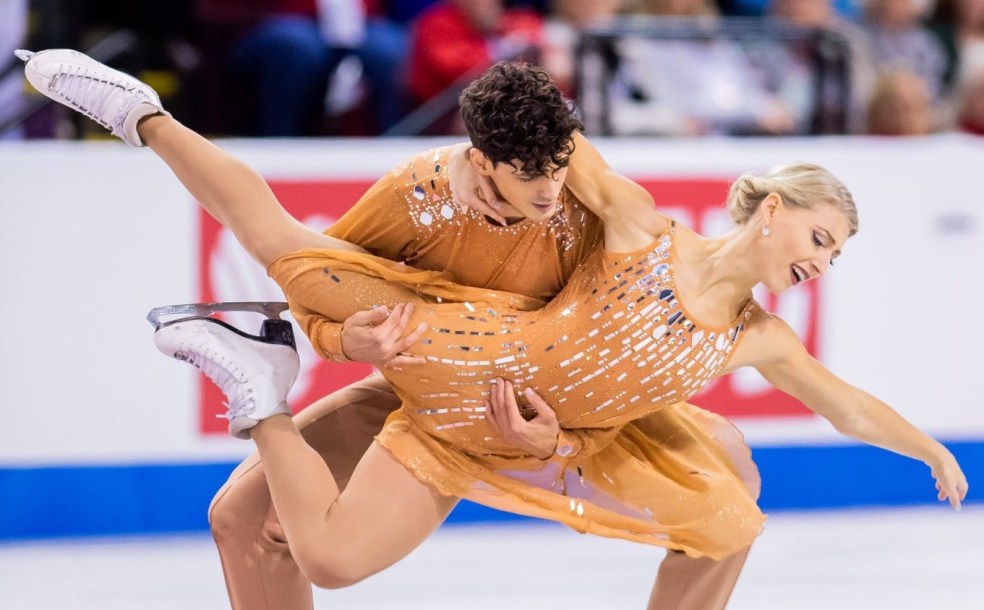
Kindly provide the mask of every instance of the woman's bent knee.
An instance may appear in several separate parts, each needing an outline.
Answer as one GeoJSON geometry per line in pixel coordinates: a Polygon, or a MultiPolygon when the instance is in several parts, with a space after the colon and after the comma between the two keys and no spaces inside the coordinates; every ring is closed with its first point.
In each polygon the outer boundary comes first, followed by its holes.
{"type": "Polygon", "coordinates": [[[320,558],[299,562],[302,571],[314,586],[325,589],[338,589],[350,586],[360,582],[372,574],[359,568],[356,562],[350,561],[344,558],[320,558]]]}

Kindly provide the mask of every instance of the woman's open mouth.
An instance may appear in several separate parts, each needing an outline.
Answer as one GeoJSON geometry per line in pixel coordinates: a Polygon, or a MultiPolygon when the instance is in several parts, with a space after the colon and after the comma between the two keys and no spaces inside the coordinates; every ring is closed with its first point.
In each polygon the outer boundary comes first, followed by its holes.
{"type": "Polygon", "coordinates": [[[809,279],[807,272],[797,265],[794,264],[790,266],[791,271],[791,275],[792,285],[796,285],[800,283],[809,279]]]}

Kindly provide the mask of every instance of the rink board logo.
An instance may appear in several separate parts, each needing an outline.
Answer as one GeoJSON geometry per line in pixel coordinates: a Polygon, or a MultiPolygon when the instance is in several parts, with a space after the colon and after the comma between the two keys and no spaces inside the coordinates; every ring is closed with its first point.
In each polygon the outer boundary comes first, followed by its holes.
{"type": "MultiPolygon", "coordinates": [[[[285,300],[278,287],[238,244],[231,234],[204,212],[200,210],[200,298],[202,302],[222,301],[285,300]]],[[[730,182],[726,179],[697,179],[675,180],[639,180],[653,195],[659,207],[682,223],[706,234],[722,233],[732,225],[722,206],[730,182]]],[[[810,413],[792,398],[773,389],[754,371],[742,371],[711,383],[693,402],[727,416],[753,417],[802,416],[810,413]]],[[[373,183],[369,181],[320,180],[299,182],[273,181],[270,185],[277,197],[291,213],[310,227],[322,230],[343,214],[373,183]]],[[[301,363],[298,379],[289,397],[292,407],[299,409],[370,373],[372,368],[363,364],[340,364],[321,361],[295,326],[301,363]]],[[[767,293],[755,294],[759,303],[791,324],[803,340],[810,352],[816,354],[819,323],[820,282],[811,282],[790,290],[778,298],[767,293]]],[[[215,417],[224,411],[222,395],[212,383],[200,375],[199,429],[204,434],[225,433],[226,421],[215,417]]],[[[233,314],[224,317],[249,332],[258,331],[261,318],[255,314],[233,314]]]]}

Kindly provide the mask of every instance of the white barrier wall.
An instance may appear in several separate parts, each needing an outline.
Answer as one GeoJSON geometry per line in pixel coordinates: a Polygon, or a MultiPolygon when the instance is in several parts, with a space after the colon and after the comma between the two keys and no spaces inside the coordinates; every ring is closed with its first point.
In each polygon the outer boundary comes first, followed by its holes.
{"type": "MultiPolygon", "coordinates": [[[[189,196],[154,154],[107,143],[0,143],[0,264],[3,295],[0,304],[0,465],[165,461],[171,462],[237,459],[250,449],[249,444],[199,432],[197,373],[160,356],[151,343],[152,330],[142,317],[154,305],[200,300],[198,209],[189,196]]],[[[945,439],[984,441],[984,413],[978,388],[984,332],[978,313],[984,296],[980,272],[984,261],[984,205],[979,194],[984,163],[984,142],[956,137],[907,140],[810,139],[806,140],[597,141],[602,153],[617,170],[637,180],[730,180],[745,170],[763,170],[779,162],[806,160],[822,164],[839,176],[853,192],[860,208],[861,230],[819,289],[820,324],[815,351],[836,373],[893,404],[917,425],[945,439]]],[[[378,141],[228,141],[221,144],[273,181],[370,181],[414,153],[443,142],[414,140],[378,141]]],[[[795,445],[840,442],[827,425],[812,417],[756,417],[737,421],[754,445],[795,445]]],[[[254,286],[259,268],[243,263],[242,252],[233,255],[237,281],[218,290],[226,300],[255,298],[268,289],[254,286]]],[[[796,326],[796,297],[784,305],[796,326]]],[[[679,201],[657,201],[672,211],[679,201]]]]}

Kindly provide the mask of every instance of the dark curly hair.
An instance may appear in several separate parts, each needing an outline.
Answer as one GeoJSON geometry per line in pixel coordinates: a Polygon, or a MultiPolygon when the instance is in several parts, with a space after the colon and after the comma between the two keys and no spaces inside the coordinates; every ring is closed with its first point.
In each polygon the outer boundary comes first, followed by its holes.
{"type": "Polygon", "coordinates": [[[574,147],[572,138],[575,132],[584,129],[583,123],[575,116],[572,104],[564,100],[560,92],[543,68],[528,63],[501,62],[494,65],[465,89],[459,97],[460,112],[472,144],[494,163],[519,161],[521,173],[530,176],[539,176],[560,167],[566,167],[574,147]]]}

